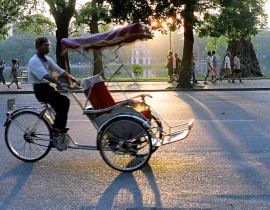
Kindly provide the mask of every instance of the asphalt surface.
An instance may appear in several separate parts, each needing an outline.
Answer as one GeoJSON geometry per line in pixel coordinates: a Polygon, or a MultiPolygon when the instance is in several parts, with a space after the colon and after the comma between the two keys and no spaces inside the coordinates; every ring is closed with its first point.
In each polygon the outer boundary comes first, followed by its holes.
{"type": "MultiPolygon", "coordinates": [[[[172,125],[194,118],[194,126],[188,138],[183,141],[161,147],[152,156],[147,167],[131,174],[120,173],[108,167],[101,158],[98,152],[93,151],[73,150],[62,152],[53,150],[43,159],[35,163],[25,163],[13,157],[6,147],[4,141],[4,127],[0,127],[1,134],[0,151],[0,209],[76,209],[80,210],[91,209],[103,210],[112,209],[142,210],[185,209],[270,209],[270,186],[269,173],[270,163],[269,112],[270,100],[269,91],[259,91],[262,84],[268,85],[269,80],[256,80],[257,84],[252,84],[255,91],[229,91],[249,82],[231,84],[225,81],[214,86],[233,85],[224,92],[218,91],[171,91],[165,92],[166,88],[173,86],[169,83],[126,83],[126,87],[120,84],[126,91],[120,94],[118,85],[113,83],[109,86],[115,99],[120,100],[139,94],[129,92],[141,90],[154,96],[146,100],[163,120],[172,125]]],[[[71,129],[70,136],[81,143],[95,145],[95,130],[89,121],[82,113],[76,102],[72,99],[69,116],[68,125],[71,129]]],[[[7,99],[15,97],[17,106],[35,106],[39,105],[31,91],[31,85],[22,84],[22,90],[16,90],[14,85],[6,94],[0,94],[0,124],[4,124],[7,99]]],[[[79,94],[81,100],[85,99],[83,94],[79,94]]]]}
{"type": "MultiPolygon", "coordinates": [[[[177,84],[176,82],[171,83],[165,82],[113,82],[107,83],[109,89],[113,92],[119,92],[124,91],[128,92],[147,91],[152,91],[150,92],[159,91],[181,91],[185,90],[194,91],[240,91],[263,90],[270,90],[270,79],[256,79],[252,80],[245,80],[241,83],[237,80],[233,83],[226,81],[228,80],[218,81],[215,83],[207,82],[209,83],[205,85],[203,81],[199,81],[197,86],[192,89],[180,89],[176,88],[177,84]]],[[[0,94],[23,93],[33,93],[31,84],[24,83],[19,86],[23,89],[17,89],[14,83],[10,88],[8,88],[1,84],[0,87],[0,94]]]]}

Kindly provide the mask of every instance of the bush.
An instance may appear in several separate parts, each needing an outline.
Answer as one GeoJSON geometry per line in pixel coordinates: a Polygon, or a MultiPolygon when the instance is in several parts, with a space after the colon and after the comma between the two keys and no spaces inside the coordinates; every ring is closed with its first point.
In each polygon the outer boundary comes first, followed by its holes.
{"type": "Polygon", "coordinates": [[[138,64],[134,64],[132,65],[131,66],[131,70],[134,74],[136,77],[136,78],[140,78],[138,77],[143,74],[144,70],[144,67],[142,65],[138,64]]]}

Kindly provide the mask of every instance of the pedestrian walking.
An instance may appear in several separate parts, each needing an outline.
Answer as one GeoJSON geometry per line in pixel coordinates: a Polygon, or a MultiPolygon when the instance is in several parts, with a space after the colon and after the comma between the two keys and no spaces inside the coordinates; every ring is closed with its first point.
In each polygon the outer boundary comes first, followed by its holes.
{"type": "Polygon", "coordinates": [[[167,56],[167,64],[166,66],[168,70],[169,82],[170,83],[172,83],[174,79],[173,78],[173,63],[174,61],[173,52],[170,51],[167,56]]]}
{"type": "Polygon", "coordinates": [[[232,81],[234,84],[235,80],[234,82],[235,77],[238,77],[239,79],[240,84],[242,82],[241,78],[242,74],[241,69],[240,56],[240,52],[237,52],[236,56],[234,58],[234,67],[232,81]]]}
{"type": "Polygon", "coordinates": [[[224,64],[224,70],[225,68],[224,73],[224,77],[228,78],[228,82],[231,82],[231,74],[232,74],[230,56],[231,58],[231,53],[229,52],[227,52],[225,57],[224,64]]]}
{"type": "Polygon", "coordinates": [[[12,65],[10,78],[12,78],[12,80],[10,84],[6,86],[9,88],[14,82],[16,84],[17,88],[17,89],[21,89],[21,87],[19,87],[18,82],[18,73],[19,63],[18,59],[12,59],[12,65]]]}
{"type": "Polygon", "coordinates": [[[216,77],[215,72],[213,65],[212,55],[211,51],[208,51],[207,64],[207,69],[205,77],[204,84],[208,84],[207,81],[207,77],[208,79],[210,72],[211,74],[211,78],[212,76],[211,82],[216,82],[215,75],[216,77]]]}
{"type": "Polygon", "coordinates": [[[193,86],[196,86],[198,82],[197,82],[196,78],[195,69],[196,59],[193,53],[192,60],[192,82],[193,86]]]}
{"type": "Polygon", "coordinates": [[[216,53],[213,49],[212,54],[212,61],[214,70],[216,77],[216,79],[218,79],[217,76],[218,78],[217,65],[217,60],[216,53]]]}
{"type": "Polygon", "coordinates": [[[5,65],[3,60],[0,60],[0,82],[2,82],[4,86],[5,84],[6,86],[4,75],[3,77],[4,68],[5,70],[5,65]]]}
{"type": "Polygon", "coordinates": [[[177,82],[178,81],[179,81],[180,70],[181,66],[181,59],[179,58],[177,53],[175,53],[174,56],[174,74],[177,82]]]}

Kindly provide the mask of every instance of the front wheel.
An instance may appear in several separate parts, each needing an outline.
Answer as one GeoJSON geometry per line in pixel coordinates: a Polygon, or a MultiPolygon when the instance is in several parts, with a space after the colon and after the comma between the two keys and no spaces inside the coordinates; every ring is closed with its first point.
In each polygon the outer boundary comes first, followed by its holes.
{"type": "Polygon", "coordinates": [[[46,156],[49,152],[52,146],[51,141],[51,135],[49,123],[42,117],[37,113],[29,111],[23,111],[25,112],[20,112],[12,116],[6,127],[5,132],[5,141],[8,148],[11,153],[17,158],[26,162],[34,162],[39,160],[46,156]]]}
{"type": "Polygon", "coordinates": [[[137,170],[141,168],[147,163],[151,156],[152,151],[152,147],[151,136],[147,129],[143,125],[143,121],[136,118],[129,116],[131,117],[122,117],[116,118],[108,122],[104,125],[99,133],[97,142],[100,153],[104,161],[111,167],[119,171],[124,172],[131,172],[137,170]]]}

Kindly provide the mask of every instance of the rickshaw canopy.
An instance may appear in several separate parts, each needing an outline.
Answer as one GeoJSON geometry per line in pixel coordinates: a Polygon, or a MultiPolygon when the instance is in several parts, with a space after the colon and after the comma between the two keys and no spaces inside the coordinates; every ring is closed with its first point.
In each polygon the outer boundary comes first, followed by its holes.
{"type": "Polygon", "coordinates": [[[91,49],[98,50],[107,47],[111,47],[123,44],[135,42],[137,40],[151,39],[152,37],[151,30],[149,26],[142,24],[140,24],[136,23],[138,24],[133,24],[120,28],[107,32],[100,33],[88,35],[77,37],[64,38],[61,42],[62,46],[62,50],[63,54],[68,51],[71,50],[77,50],[82,49],[86,51],[90,50],[91,49]]]}

